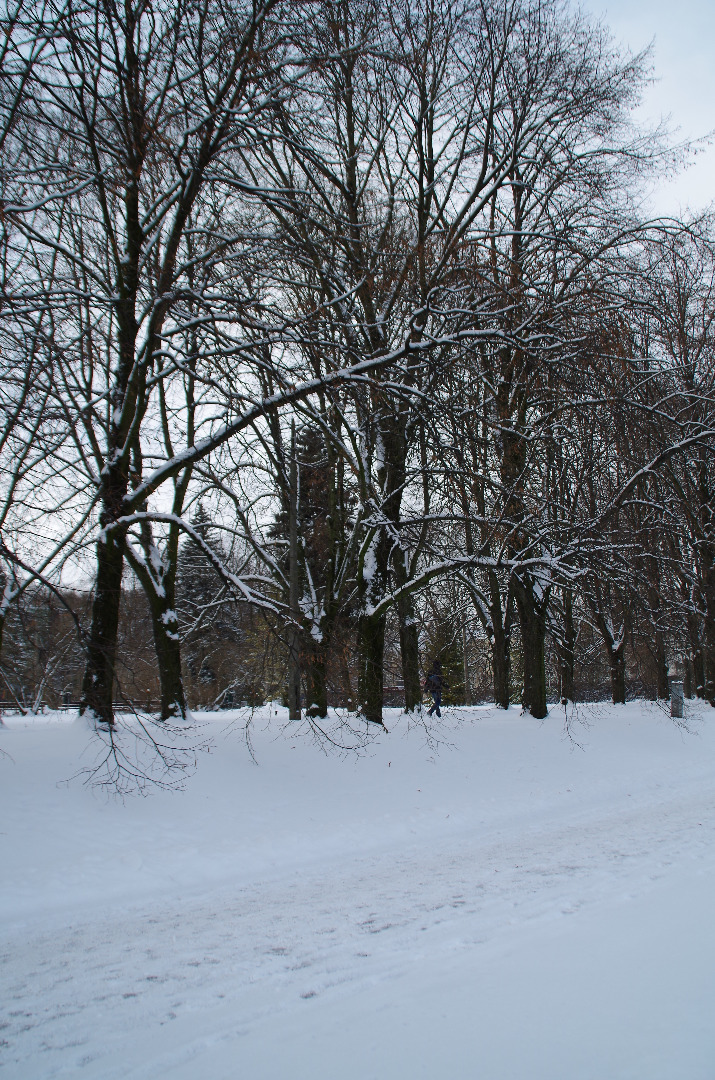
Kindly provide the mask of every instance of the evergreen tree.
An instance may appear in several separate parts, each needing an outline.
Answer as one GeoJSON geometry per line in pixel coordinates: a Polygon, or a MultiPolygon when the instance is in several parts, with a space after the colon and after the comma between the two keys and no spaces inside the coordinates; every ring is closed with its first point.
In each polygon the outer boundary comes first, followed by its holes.
{"type": "MultiPolygon", "coordinates": [[[[217,653],[227,641],[236,640],[237,630],[232,613],[233,604],[226,594],[226,587],[205,551],[193,538],[189,537],[181,544],[177,567],[177,607],[183,644],[182,653],[191,685],[201,698],[214,699],[218,693],[217,678],[217,653]]],[[[202,541],[223,562],[226,556],[214,535],[215,526],[200,502],[191,525],[202,541]]]]}

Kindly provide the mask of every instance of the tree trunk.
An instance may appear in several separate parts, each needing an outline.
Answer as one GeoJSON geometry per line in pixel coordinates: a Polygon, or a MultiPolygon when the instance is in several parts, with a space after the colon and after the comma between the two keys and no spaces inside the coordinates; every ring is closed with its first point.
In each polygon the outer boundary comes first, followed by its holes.
{"type": "Polygon", "coordinates": [[[657,697],[661,700],[665,700],[669,699],[668,670],[666,661],[664,636],[661,630],[656,630],[655,635],[655,654],[657,685],[657,697]]]}
{"type": "Polygon", "coordinates": [[[160,684],[160,717],[162,721],[183,720],[187,718],[187,707],[182,676],[181,647],[178,618],[176,611],[176,578],[178,543],[178,530],[172,525],[165,552],[160,552],[154,542],[151,526],[148,522],[142,525],[143,559],[133,550],[131,540],[125,546],[125,557],[143,587],[150,610],[160,684]]]}
{"type": "Polygon", "coordinates": [[[143,400],[146,370],[138,377],[134,374],[137,327],[134,310],[136,260],[138,256],[136,209],[136,188],[131,199],[130,245],[134,253],[134,265],[124,264],[124,272],[131,283],[120,302],[117,307],[119,362],[116,380],[110,395],[113,406],[113,417],[108,434],[106,458],[98,493],[101,507],[99,519],[100,531],[97,547],[97,567],[92,608],[92,617],[83,682],[80,715],[89,715],[97,722],[110,726],[114,724],[113,701],[119,620],[126,539],[126,528],[113,527],[123,514],[129,485],[129,458],[126,452],[131,417],[135,420],[144,407],[143,400]]]}
{"type": "Polygon", "coordinates": [[[97,722],[110,726],[114,725],[113,698],[117,644],[125,545],[125,531],[113,530],[106,534],[101,534],[97,544],[97,567],[92,614],[92,619],[83,684],[80,714],[90,716],[97,722]]]}
{"type": "Polygon", "coordinates": [[[308,661],[306,669],[306,712],[308,716],[313,717],[326,718],[328,709],[327,696],[326,661],[327,643],[324,641],[320,643],[314,642],[308,654],[308,661]]]}
{"type": "Polygon", "coordinates": [[[495,705],[499,708],[508,710],[510,705],[510,636],[503,627],[494,625],[492,629],[492,639],[491,643],[495,705]]]}
{"type": "Polygon", "coordinates": [[[159,670],[161,697],[161,708],[160,717],[162,721],[182,720],[187,718],[187,708],[182,678],[180,641],[178,619],[174,609],[163,604],[152,609],[153,632],[159,670]]]}
{"type": "Polygon", "coordinates": [[[464,705],[472,705],[471,678],[468,651],[468,640],[466,622],[463,616],[462,621],[462,637],[463,659],[464,695],[464,705]]]}
{"type": "Polygon", "coordinates": [[[612,700],[614,704],[626,704],[625,659],[625,640],[623,637],[617,647],[612,640],[609,650],[609,656],[610,672],[612,692],[612,700]]]}
{"type": "MultiPolygon", "coordinates": [[[[419,648],[418,631],[411,594],[402,592],[398,597],[397,608],[405,705],[405,712],[409,713],[417,710],[421,707],[422,697],[419,664],[419,648]]],[[[395,547],[393,553],[393,565],[395,573],[395,583],[399,589],[407,583],[407,569],[405,565],[405,553],[400,547],[395,547]]]]}
{"type": "Polygon", "coordinates": [[[358,623],[359,679],[358,691],[360,712],[368,722],[383,725],[382,716],[384,681],[384,647],[386,615],[382,613],[375,613],[375,608],[384,599],[387,583],[389,560],[388,542],[384,529],[380,528],[370,539],[360,561],[359,576],[361,595],[361,611],[358,623]]]}
{"type": "Polygon", "coordinates": [[[693,691],[693,666],[692,659],[688,657],[684,661],[684,678],[683,682],[684,686],[684,699],[690,699],[694,696],[693,691]]]}
{"type": "Polygon", "coordinates": [[[346,648],[341,647],[340,652],[340,664],[344,695],[348,712],[354,712],[356,705],[351,680],[346,648]]]}
{"type": "Polygon", "coordinates": [[[688,617],[688,631],[692,668],[692,691],[698,698],[703,698],[705,681],[704,674],[704,654],[700,620],[698,616],[691,613],[688,617]]]}
{"type": "Polygon", "coordinates": [[[546,622],[545,617],[545,600],[537,605],[532,588],[517,579],[514,585],[514,590],[519,616],[523,649],[524,681],[522,701],[525,709],[538,719],[544,718],[547,714],[546,692],[545,647],[546,622]]]}
{"type": "Polygon", "coordinates": [[[359,622],[360,667],[359,672],[359,690],[360,712],[368,722],[383,725],[382,713],[384,685],[384,645],[386,620],[384,615],[370,616],[363,614],[359,622]]]}
{"type": "Polygon", "coordinates": [[[600,632],[608,654],[610,676],[611,682],[612,698],[613,704],[625,704],[626,700],[625,667],[625,645],[626,629],[624,621],[619,635],[615,638],[612,625],[602,614],[600,608],[592,607],[597,625],[600,632]]]}
{"type": "Polygon", "coordinates": [[[301,719],[299,638],[300,634],[298,623],[300,615],[299,606],[298,528],[298,477],[297,466],[295,420],[292,424],[289,507],[289,610],[291,621],[288,633],[289,652],[288,673],[288,697],[289,719],[296,722],[301,719]]]}
{"type": "Polygon", "coordinates": [[[703,697],[715,707],[715,566],[713,562],[713,553],[710,549],[702,553],[707,559],[707,569],[704,582],[703,595],[705,614],[703,621],[703,682],[704,688],[703,697]]]}
{"type": "Polygon", "coordinates": [[[417,625],[410,606],[410,611],[404,618],[400,617],[400,641],[405,707],[405,712],[410,713],[420,709],[422,702],[422,692],[419,667],[419,646],[417,625]]]}
{"type": "Polygon", "coordinates": [[[608,656],[613,704],[625,704],[626,698],[625,673],[625,648],[628,612],[624,604],[615,604],[615,610],[621,610],[620,630],[613,623],[614,605],[606,603],[603,598],[597,580],[593,580],[593,593],[588,597],[594,620],[603,640],[608,656]]]}
{"type": "MultiPolygon", "coordinates": [[[[159,672],[161,700],[160,707],[160,717],[161,721],[183,720],[187,718],[187,707],[182,676],[181,649],[178,619],[175,607],[175,589],[173,575],[168,574],[162,578],[162,590],[154,590],[153,581],[149,584],[143,583],[151,611],[153,634],[159,672]]],[[[143,575],[137,574],[141,582],[143,575]]]]}
{"type": "Polygon", "coordinates": [[[698,698],[705,698],[705,664],[704,651],[701,644],[693,658],[695,693],[698,698]]]}
{"type": "Polygon", "coordinates": [[[511,630],[513,615],[513,594],[511,586],[507,589],[506,602],[502,606],[502,597],[497,575],[490,571],[489,576],[489,588],[491,600],[488,606],[488,611],[479,604],[474,605],[484,627],[491,645],[494,694],[495,703],[498,708],[509,709],[511,688],[510,684],[511,668],[510,648],[511,644],[511,630]]]}
{"type": "Polygon", "coordinates": [[[561,684],[561,698],[563,702],[570,701],[575,702],[574,676],[575,670],[575,631],[573,615],[573,595],[571,589],[566,589],[563,595],[563,640],[560,652],[561,684]]]}
{"type": "Polygon", "coordinates": [[[709,703],[715,707],[715,621],[709,617],[705,617],[704,650],[704,697],[709,703]]]}

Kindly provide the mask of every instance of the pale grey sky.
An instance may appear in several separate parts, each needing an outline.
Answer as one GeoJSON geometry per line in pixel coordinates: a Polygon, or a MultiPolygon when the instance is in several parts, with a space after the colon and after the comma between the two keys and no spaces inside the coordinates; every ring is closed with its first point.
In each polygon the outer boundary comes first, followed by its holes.
{"type": "MultiPolygon", "coordinates": [[[[583,6],[609,25],[617,41],[637,51],[654,40],[654,74],[659,80],[647,90],[641,111],[643,119],[656,119],[670,115],[672,126],[680,129],[676,138],[699,138],[715,130],[715,0],[592,0],[582,0],[583,6]]],[[[652,208],[658,213],[675,213],[689,205],[695,211],[715,201],[715,138],[713,144],[702,149],[691,166],[676,177],[661,184],[653,194],[652,208]]]]}

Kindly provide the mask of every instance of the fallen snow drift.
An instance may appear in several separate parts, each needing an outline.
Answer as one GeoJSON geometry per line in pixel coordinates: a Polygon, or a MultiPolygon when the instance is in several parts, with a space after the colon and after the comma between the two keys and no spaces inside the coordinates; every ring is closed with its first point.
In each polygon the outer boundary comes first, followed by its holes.
{"type": "MultiPolygon", "coordinates": [[[[253,761],[243,736],[245,714],[198,716],[196,728],[167,740],[190,757],[195,746],[208,746],[183,791],[159,791],[119,800],[71,775],[94,766],[103,744],[80,721],[54,716],[0,728],[2,821],[2,1062],[7,1078],[70,1077],[280,1080],[353,1080],[443,1077],[488,1080],[712,1080],[715,1075],[715,847],[715,711],[691,704],[687,731],[677,726],[656,705],[582,706],[568,737],[559,708],[545,722],[489,709],[452,709],[433,739],[395,712],[388,712],[388,733],[367,741],[361,753],[323,753],[307,735],[267,709],[252,715],[253,761]]],[[[132,734],[125,731],[122,745],[132,754],[132,734]]]]}

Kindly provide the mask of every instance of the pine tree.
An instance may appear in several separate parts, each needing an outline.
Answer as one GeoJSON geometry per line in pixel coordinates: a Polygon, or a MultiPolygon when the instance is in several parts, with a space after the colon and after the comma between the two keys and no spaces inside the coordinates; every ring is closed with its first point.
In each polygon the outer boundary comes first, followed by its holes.
{"type": "MultiPolygon", "coordinates": [[[[226,642],[236,637],[236,629],[230,608],[234,607],[226,594],[226,587],[205,551],[193,538],[189,537],[180,547],[177,570],[177,607],[183,644],[183,657],[191,684],[202,698],[208,688],[210,699],[214,699],[218,690],[215,654],[226,642]]],[[[215,527],[200,502],[191,525],[206,546],[215,552],[220,561],[226,560],[220,544],[214,537],[215,527]]]]}

